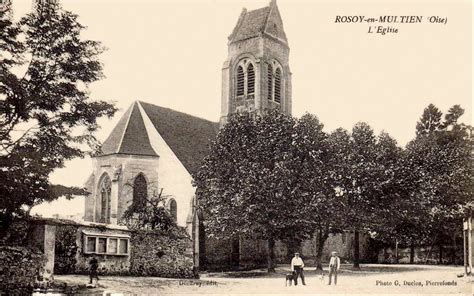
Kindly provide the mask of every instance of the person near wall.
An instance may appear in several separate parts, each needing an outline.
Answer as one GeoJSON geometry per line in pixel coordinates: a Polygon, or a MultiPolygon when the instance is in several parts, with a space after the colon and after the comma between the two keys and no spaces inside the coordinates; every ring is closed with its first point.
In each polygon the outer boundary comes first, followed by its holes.
{"type": "Polygon", "coordinates": [[[295,287],[298,283],[298,276],[300,276],[303,285],[306,285],[305,282],[303,270],[304,266],[304,264],[303,260],[299,257],[299,253],[297,252],[291,261],[291,270],[295,275],[294,282],[295,280],[295,287]]]}
{"type": "Polygon", "coordinates": [[[328,285],[331,285],[332,279],[333,274],[334,276],[334,285],[337,285],[337,274],[340,267],[340,259],[337,255],[337,252],[332,252],[331,254],[331,258],[329,264],[329,281],[328,285]]]}
{"type": "Polygon", "coordinates": [[[97,271],[98,269],[98,261],[96,257],[94,255],[89,262],[89,271],[90,283],[88,284],[92,285],[93,283],[93,279],[97,280],[96,281],[94,284],[95,287],[95,283],[99,280],[97,271]]]}

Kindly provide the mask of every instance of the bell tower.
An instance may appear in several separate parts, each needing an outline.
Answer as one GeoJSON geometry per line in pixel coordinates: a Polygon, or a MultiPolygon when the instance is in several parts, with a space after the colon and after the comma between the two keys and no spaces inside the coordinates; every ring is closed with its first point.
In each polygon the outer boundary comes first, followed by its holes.
{"type": "Polygon", "coordinates": [[[228,115],[236,112],[245,111],[260,113],[268,109],[277,109],[286,114],[291,114],[291,74],[289,64],[289,48],[281,17],[275,0],[272,0],[268,7],[248,11],[244,8],[231,34],[228,38],[228,57],[223,66],[222,73],[222,92],[220,126],[224,125],[228,115]]]}

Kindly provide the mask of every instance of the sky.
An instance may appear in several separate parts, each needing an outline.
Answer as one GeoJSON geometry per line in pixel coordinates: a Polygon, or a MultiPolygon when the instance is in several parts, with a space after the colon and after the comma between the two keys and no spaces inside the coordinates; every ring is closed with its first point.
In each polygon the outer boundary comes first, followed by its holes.
{"type": "MultiPolygon", "coordinates": [[[[415,125],[427,105],[433,103],[445,113],[455,103],[467,109],[462,121],[472,124],[472,9],[470,1],[385,0],[381,1],[341,0],[277,0],[290,48],[290,66],[292,73],[292,95],[293,115],[298,117],[307,112],[317,115],[328,132],[340,127],[350,130],[359,121],[368,122],[378,134],[383,130],[394,137],[402,147],[415,136],[415,125]],[[368,34],[368,23],[335,23],[336,16],[355,16],[378,17],[382,15],[420,15],[425,19],[431,16],[447,17],[447,25],[425,22],[414,24],[393,24],[399,31],[395,34],[368,34]]],[[[101,129],[97,134],[99,140],[105,140],[120,116],[133,101],[140,100],[218,122],[220,114],[221,68],[227,57],[227,38],[234,27],[243,7],[249,10],[267,6],[271,0],[62,0],[63,7],[79,15],[79,21],[87,27],[82,37],[101,41],[108,49],[101,57],[106,78],[90,86],[91,98],[114,101],[120,109],[115,118],[100,120],[101,129]]],[[[92,170],[91,160],[86,158],[67,162],[65,167],[54,172],[51,177],[51,182],[82,187],[92,170]]],[[[38,206],[36,212],[48,215],[59,210],[63,213],[83,212],[83,200],[76,199],[38,206]]],[[[31,0],[13,0],[15,18],[31,10],[31,0]]]]}

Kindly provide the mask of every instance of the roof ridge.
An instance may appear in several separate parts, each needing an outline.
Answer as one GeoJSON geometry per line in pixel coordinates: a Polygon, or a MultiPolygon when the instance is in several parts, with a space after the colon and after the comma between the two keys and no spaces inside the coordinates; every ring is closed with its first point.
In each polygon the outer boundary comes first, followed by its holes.
{"type": "MultiPolygon", "coordinates": [[[[190,114],[185,112],[178,111],[174,109],[167,107],[165,107],[142,101],[137,101],[142,107],[144,106],[140,104],[145,104],[165,109],[170,110],[174,112],[182,114],[198,119],[209,122],[210,123],[219,123],[216,121],[212,121],[208,119],[202,118],[195,115],[190,114]]],[[[146,112],[145,108],[144,111],[146,112]]]]}
{"type": "Polygon", "coordinates": [[[124,138],[127,128],[129,124],[130,119],[133,112],[133,109],[137,101],[136,101],[129,107],[130,111],[128,115],[128,117],[123,130],[122,135],[119,142],[118,148],[116,152],[118,154],[119,154],[123,143],[124,138]]]}

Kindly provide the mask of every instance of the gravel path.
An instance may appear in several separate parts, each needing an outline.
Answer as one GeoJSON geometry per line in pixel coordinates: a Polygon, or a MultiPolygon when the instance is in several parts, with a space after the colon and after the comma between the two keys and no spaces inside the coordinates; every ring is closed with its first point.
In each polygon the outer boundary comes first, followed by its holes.
{"type": "MultiPolygon", "coordinates": [[[[207,295],[216,294],[330,294],[371,294],[375,295],[390,294],[433,295],[474,295],[474,284],[472,280],[465,277],[456,277],[463,272],[463,267],[406,265],[362,265],[361,271],[355,271],[348,265],[343,265],[339,274],[337,286],[327,286],[327,268],[323,277],[312,267],[305,269],[306,286],[301,285],[289,287],[285,286],[285,275],[289,270],[289,266],[280,266],[275,274],[269,274],[262,270],[255,270],[250,272],[208,273],[201,274],[201,280],[184,280],[149,277],[117,277],[113,276],[101,277],[98,288],[81,292],[83,293],[116,295],[125,294],[203,294],[207,295]]],[[[88,280],[86,276],[74,275],[56,276],[56,280],[72,285],[84,284],[88,280]]]]}

